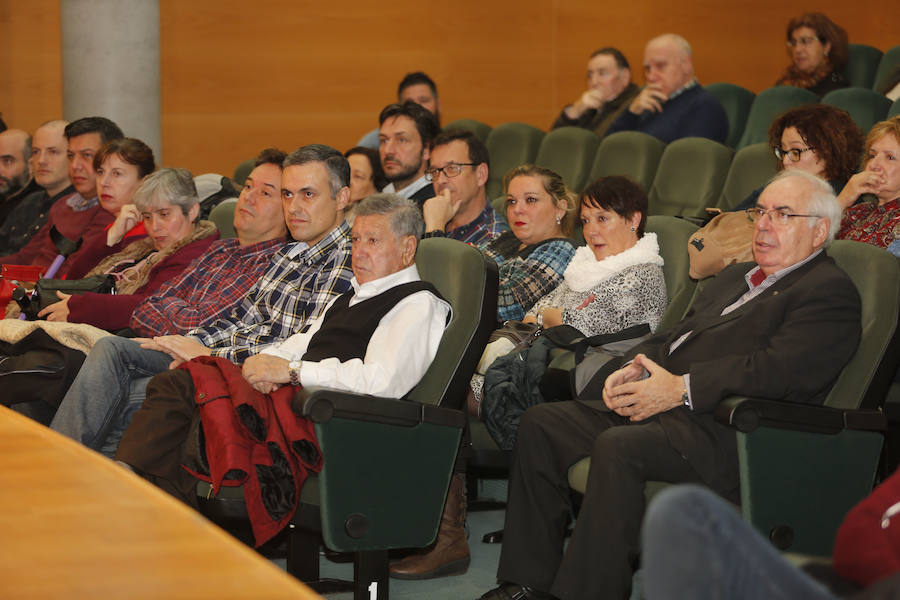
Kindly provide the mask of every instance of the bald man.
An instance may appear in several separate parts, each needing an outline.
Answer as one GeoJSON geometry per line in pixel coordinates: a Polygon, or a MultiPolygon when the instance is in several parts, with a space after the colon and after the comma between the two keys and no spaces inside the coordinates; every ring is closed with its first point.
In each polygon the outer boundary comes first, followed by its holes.
{"type": "Polygon", "coordinates": [[[53,120],[45,123],[36,130],[29,146],[30,166],[33,176],[33,185],[26,189],[27,193],[19,196],[20,200],[9,208],[8,212],[0,217],[0,255],[14,253],[24,246],[33,235],[37,233],[47,220],[50,208],[57,200],[76,193],[69,180],[67,151],[68,145],[64,132],[67,122],[63,120],[53,120]]]}
{"type": "Polygon", "coordinates": [[[719,101],[702,87],[695,78],[691,47],[685,39],[675,34],[664,34],[649,41],[645,49],[644,62],[645,86],[628,107],[608,129],[607,134],[623,131],[637,131],[649,134],[667,143],[685,137],[705,137],[724,144],[728,134],[728,122],[726,114],[719,101]]]}

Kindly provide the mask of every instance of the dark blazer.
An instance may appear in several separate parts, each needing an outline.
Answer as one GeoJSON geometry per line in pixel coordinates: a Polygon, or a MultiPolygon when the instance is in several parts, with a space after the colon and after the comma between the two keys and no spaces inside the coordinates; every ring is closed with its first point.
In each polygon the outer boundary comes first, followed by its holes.
{"type": "Polygon", "coordinates": [[[641,352],[676,375],[689,373],[693,410],[681,407],[657,415],[673,446],[686,457],[708,483],[728,487],[737,483],[735,434],[732,430],[715,422],[711,413],[720,401],[731,394],[795,402],[822,403],[842,368],[855,353],[861,334],[859,295],[852,281],[829,257],[822,253],[803,266],[785,276],[754,299],[723,317],[720,313],[748,290],[744,276],[755,264],[744,263],[728,267],[709,283],[693,304],[686,318],[673,328],[640,344],[625,356],[626,361],[641,352]],[[670,355],[671,344],[688,331],[690,336],[670,355]],[[721,452],[709,454],[710,437],[721,452]]]}

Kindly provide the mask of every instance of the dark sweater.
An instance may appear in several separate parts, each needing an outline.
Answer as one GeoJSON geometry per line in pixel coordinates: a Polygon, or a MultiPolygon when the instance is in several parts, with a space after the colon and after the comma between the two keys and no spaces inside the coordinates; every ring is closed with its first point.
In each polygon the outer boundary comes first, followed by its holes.
{"type": "Polygon", "coordinates": [[[634,114],[628,110],[624,111],[608,130],[607,135],[619,131],[637,131],[649,134],[667,143],[686,137],[705,137],[724,144],[728,134],[728,122],[726,114],[718,99],[698,85],[689,89],[663,104],[662,112],[645,111],[639,115],[634,114]]]}

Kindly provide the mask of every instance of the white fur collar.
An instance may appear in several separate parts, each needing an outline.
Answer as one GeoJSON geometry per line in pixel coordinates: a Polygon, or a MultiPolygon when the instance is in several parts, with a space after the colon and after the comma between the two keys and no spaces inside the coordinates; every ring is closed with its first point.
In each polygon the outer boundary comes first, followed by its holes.
{"type": "Polygon", "coordinates": [[[565,282],[575,291],[582,292],[588,290],[625,269],[634,265],[651,264],[662,266],[664,262],[659,253],[659,248],[656,233],[646,233],[631,248],[597,262],[592,249],[588,245],[578,247],[575,253],[564,273],[565,282]]]}

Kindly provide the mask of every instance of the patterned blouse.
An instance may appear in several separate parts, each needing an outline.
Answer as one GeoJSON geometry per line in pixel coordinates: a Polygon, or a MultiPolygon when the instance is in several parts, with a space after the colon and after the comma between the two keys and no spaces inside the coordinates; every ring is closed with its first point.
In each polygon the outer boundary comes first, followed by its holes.
{"type": "Polygon", "coordinates": [[[896,239],[900,239],[900,197],[879,206],[877,202],[864,202],[850,207],[845,210],[838,238],[862,242],[881,247],[886,248],[896,239]]]}

